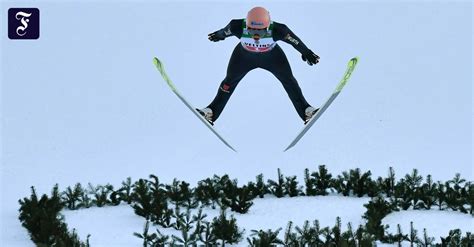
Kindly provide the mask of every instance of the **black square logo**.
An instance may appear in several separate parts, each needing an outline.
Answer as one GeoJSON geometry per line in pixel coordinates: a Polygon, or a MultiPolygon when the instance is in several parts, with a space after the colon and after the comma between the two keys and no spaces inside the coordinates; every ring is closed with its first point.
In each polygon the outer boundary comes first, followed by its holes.
{"type": "Polygon", "coordinates": [[[38,8],[10,8],[8,11],[8,37],[11,39],[38,39],[40,35],[40,13],[38,8]]]}

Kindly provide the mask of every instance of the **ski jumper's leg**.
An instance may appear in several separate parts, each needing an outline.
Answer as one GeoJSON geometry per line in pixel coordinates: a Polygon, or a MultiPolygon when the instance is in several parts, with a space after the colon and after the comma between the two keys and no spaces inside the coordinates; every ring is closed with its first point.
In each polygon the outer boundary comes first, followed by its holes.
{"type": "Polygon", "coordinates": [[[310,106],[304,97],[296,79],[294,77],[290,66],[286,56],[281,48],[277,44],[271,51],[267,52],[269,54],[261,54],[265,56],[265,58],[262,62],[261,67],[269,71],[281,82],[283,86],[294,106],[297,112],[301,119],[305,120],[305,109],[310,106]]]}
{"type": "Polygon", "coordinates": [[[213,121],[217,120],[238,84],[245,75],[251,70],[257,67],[256,63],[256,59],[255,55],[259,54],[252,54],[248,51],[246,51],[239,43],[235,48],[232,54],[227,68],[227,72],[226,76],[220,85],[217,94],[212,102],[208,106],[213,112],[213,121]]]}

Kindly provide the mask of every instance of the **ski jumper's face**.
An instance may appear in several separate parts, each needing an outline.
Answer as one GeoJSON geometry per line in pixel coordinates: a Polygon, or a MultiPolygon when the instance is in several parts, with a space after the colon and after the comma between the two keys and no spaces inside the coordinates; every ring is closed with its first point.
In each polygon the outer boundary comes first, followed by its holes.
{"type": "Polygon", "coordinates": [[[258,40],[267,33],[267,29],[265,28],[259,29],[255,28],[247,27],[247,29],[249,33],[253,38],[253,39],[258,40]]]}

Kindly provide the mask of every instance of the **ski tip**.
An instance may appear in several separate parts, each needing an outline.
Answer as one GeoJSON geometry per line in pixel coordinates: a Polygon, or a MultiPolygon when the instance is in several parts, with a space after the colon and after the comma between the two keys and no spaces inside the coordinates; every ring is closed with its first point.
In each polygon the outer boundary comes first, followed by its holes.
{"type": "Polygon", "coordinates": [[[356,56],[356,57],[351,58],[349,62],[349,65],[353,65],[357,64],[357,63],[359,59],[360,58],[356,56]]]}
{"type": "Polygon", "coordinates": [[[153,60],[153,64],[154,62],[155,66],[159,66],[161,63],[161,62],[158,58],[154,57],[153,60]]]}
{"type": "MultiPolygon", "coordinates": [[[[162,62],[156,57],[154,57],[153,60],[153,62],[155,66],[160,72],[163,76],[163,77],[167,78],[167,76],[165,72],[164,71],[164,66],[162,62]]],[[[168,81],[170,79],[164,79],[168,81]]]]}

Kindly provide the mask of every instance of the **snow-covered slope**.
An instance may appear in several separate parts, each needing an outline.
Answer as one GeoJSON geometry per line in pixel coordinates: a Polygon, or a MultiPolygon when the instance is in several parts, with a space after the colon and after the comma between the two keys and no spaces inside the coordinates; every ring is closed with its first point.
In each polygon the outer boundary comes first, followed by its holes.
{"type": "MultiPolygon", "coordinates": [[[[242,18],[255,2],[177,2],[163,1],[117,2],[72,1],[66,2],[2,1],[1,19],[6,20],[7,9],[14,7],[38,7],[41,12],[41,38],[33,41],[9,40],[5,30],[1,28],[1,116],[2,120],[1,185],[1,243],[7,246],[32,246],[18,219],[18,199],[29,195],[31,186],[35,186],[39,193],[48,193],[56,182],[63,189],[76,183],[119,184],[125,177],[144,178],[153,172],[166,184],[176,178],[193,184],[214,174],[228,174],[243,184],[261,173],[274,178],[278,167],[286,174],[302,176],[303,170],[325,164],[333,174],[356,167],[371,171],[376,176],[385,175],[391,165],[400,176],[416,168],[424,175],[432,174],[434,180],[448,180],[458,173],[473,181],[472,157],[472,2],[396,2],[298,1],[258,2],[269,9],[273,19],[286,24],[321,58],[320,64],[311,67],[302,62],[299,53],[286,43],[279,43],[286,53],[306,98],[314,105],[320,104],[328,97],[344,71],[347,60],[354,56],[360,56],[360,62],[348,85],[320,120],[293,150],[281,152],[302,125],[279,82],[265,70],[254,70],[244,78],[215,126],[240,152],[234,153],[221,144],[177,99],[166,86],[152,64],[153,55],[164,62],[169,75],[189,101],[200,107],[207,105],[216,93],[218,84],[224,78],[228,59],[237,39],[233,38],[217,43],[208,42],[207,34],[225,26],[233,18],[242,18]]],[[[143,222],[133,217],[129,208],[110,209],[112,216],[127,214],[140,230],[143,222]]],[[[257,204],[269,207],[297,207],[298,201],[281,204],[263,200],[257,204]]],[[[343,222],[360,219],[360,212],[346,212],[343,222]]],[[[67,218],[82,231],[83,225],[70,213],[67,218]]],[[[327,211],[308,215],[309,220],[324,217],[327,211]]],[[[102,214],[102,209],[91,209],[91,215],[102,214]]],[[[283,226],[279,222],[272,228],[285,227],[286,219],[282,218],[283,226]]],[[[78,212],[84,219],[89,210],[78,212]]],[[[99,236],[85,227],[84,232],[99,236]]],[[[316,200],[309,203],[324,207],[316,200]]],[[[116,233],[111,220],[110,231],[116,233]]]]}

